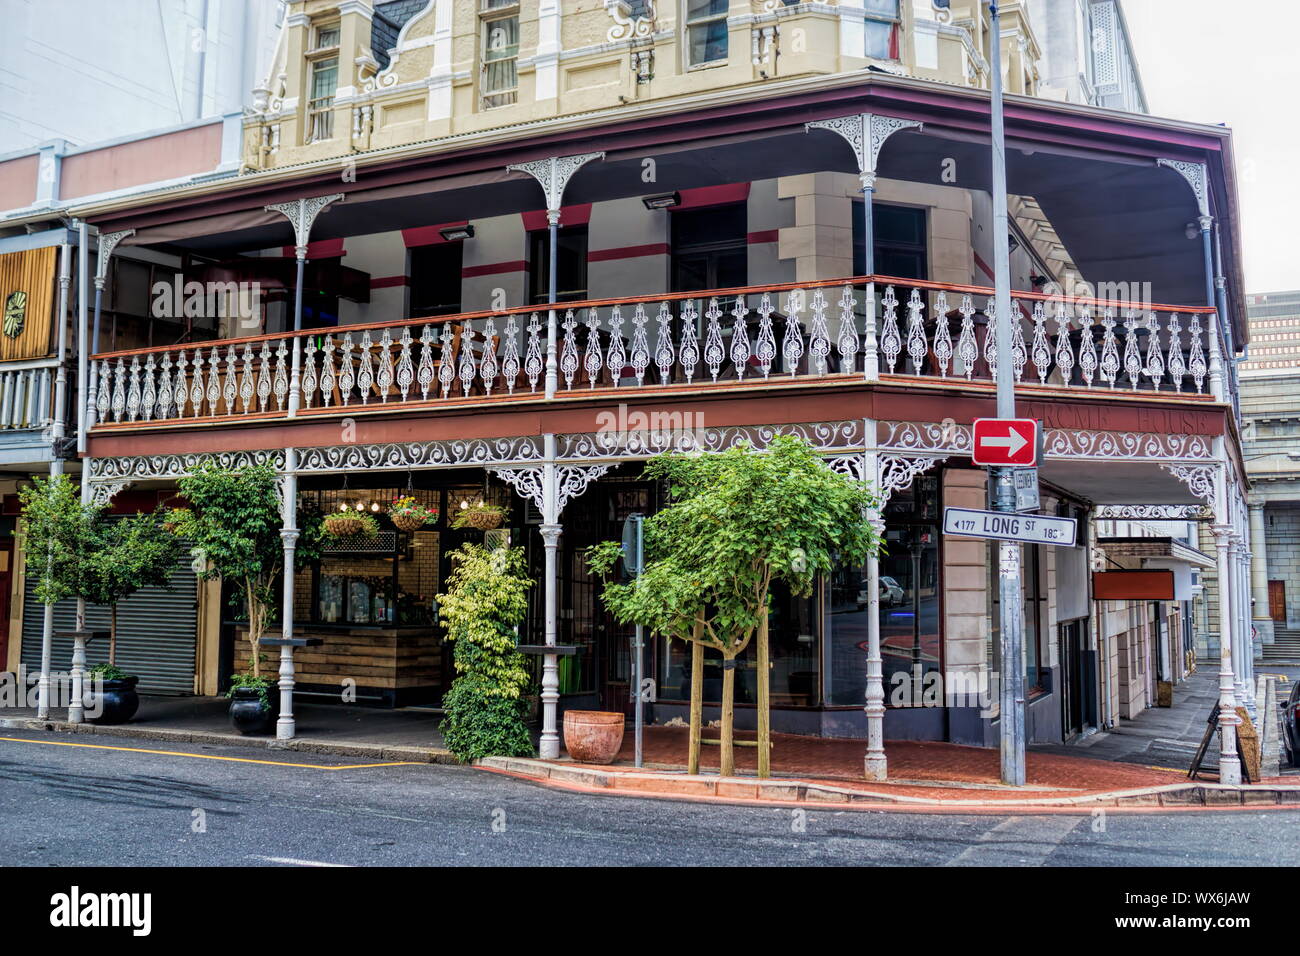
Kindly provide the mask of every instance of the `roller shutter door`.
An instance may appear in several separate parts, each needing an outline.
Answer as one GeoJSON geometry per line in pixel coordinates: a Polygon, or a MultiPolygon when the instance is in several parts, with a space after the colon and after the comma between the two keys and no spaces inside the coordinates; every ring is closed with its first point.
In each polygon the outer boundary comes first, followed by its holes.
{"type": "MultiPolygon", "coordinates": [[[[184,553],[170,576],[171,589],[145,587],[120,604],[118,610],[117,666],[140,679],[138,690],[147,693],[193,694],[196,654],[197,612],[197,584],[188,553],[184,553]]],[[[35,577],[29,573],[26,577],[21,659],[31,677],[39,673],[44,606],[34,597],[35,577]]],[[[72,640],[57,635],[75,627],[75,599],[55,604],[52,666],[55,671],[68,672],[71,664],[72,640]]],[[[108,607],[87,606],[87,629],[109,630],[108,607]]],[[[107,661],[107,642],[95,642],[87,648],[87,659],[90,664],[107,661]]]]}

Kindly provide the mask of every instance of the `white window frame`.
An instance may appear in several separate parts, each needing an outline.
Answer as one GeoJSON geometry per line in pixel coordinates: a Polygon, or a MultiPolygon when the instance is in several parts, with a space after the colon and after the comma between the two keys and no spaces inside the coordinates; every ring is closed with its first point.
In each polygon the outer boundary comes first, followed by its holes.
{"type": "Polygon", "coordinates": [[[721,21],[726,25],[729,14],[729,3],[728,9],[719,14],[712,14],[694,19],[690,19],[689,8],[689,0],[682,0],[681,13],[684,40],[683,49],[683,56],[687,70],[712,68],[729,63],[730,49],[729,35],[725,55],[715,59],[701,61],[697,63],[691,61],[691,30],[700,27],[706,27],[710,24],[721,21]]]}
{"type": "Polygon", "coordinates": [[[868,9],[864,0],[863,55],[867,58],[889,60],[896,62],[901,58],[902,5],[902,0],[895,0],[897,14],[893,16],[888,16],[868,9]],[[870,33],[869,26],[874,23],[890,24],[891,36],[900,36],[899,46],[900,50],[899,57],[890,58],[887,51],[884,57],[876,57],[869,51],[867,46],[870,33]]]}
{"type": "Polygon", "coordinates": [[[332,140],[334,135],[333,124],[334,117],[333,103],[337,94],[340,63],[338,55],[330,55],[309,60],[307,73],[306,106],[306,126],[303,143],[308,144],[332,140]],[[334,90],[327,96],[314,97],[316,72],[332,62],[335,73],[334,90]]]}
{"type": "Polygon", "coordinates": [[[519,89],[519,57],[518,40],[520,28],[520,6],[517,0],[480,0],[480,20],[478,44],[479,70],[479,101],[481,109],[488,110],[517,104],[519,89]],[[492,61],[499,64],[513,59],[515,66],[515,84],[512,88],[488,91],[487,87],[488,65],[487,55],[490,32],[494,22],[513,18],[516,24],[516,51],[514,57],[505,57],[492,61]]]}
{"type": "Polygon", "coordinates": [[[341,36],[341,25],[339,20],[315,25],[312,32],[312,44],[311,53],[318,53],[337,50],[340,46],[341,36]],[[328,33],[334,33],[333,43],[322,44],[321,36],[328,33]]]}

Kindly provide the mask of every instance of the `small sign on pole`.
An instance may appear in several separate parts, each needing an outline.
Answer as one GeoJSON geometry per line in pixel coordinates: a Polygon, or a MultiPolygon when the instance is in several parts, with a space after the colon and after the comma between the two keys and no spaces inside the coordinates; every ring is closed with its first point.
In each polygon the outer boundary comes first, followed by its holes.
{"type": "Polygon", "coordinates": [[[1037,511],[1041,505],[1039,491],[1038,468],[1019,468],[1012,470],[1015,493],[1015,511],[1020,512],[1026,512],[1037,511]]]}
{"type": "Polygon", "coordinates": [[[1077,524],[1076,519],[1033,515],[1025,515],[949,507],[944,508],[944,534],[999,540],[1013,540],[1028,543],[1061,546],[1076,546],[1077,524]]]}

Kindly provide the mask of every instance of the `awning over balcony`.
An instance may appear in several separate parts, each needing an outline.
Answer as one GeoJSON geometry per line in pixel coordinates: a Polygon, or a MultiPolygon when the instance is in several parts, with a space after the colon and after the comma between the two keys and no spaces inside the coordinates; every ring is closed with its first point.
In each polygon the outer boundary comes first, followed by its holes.
{"type": "MultiPolygon", "coordinates": [[[[775,84],[760,101],[739,93],[725,102],[681,106],[631,120],[618,113],[594,114],[560,132],[541,124],[484,146],[465,138],[430,143],[426,152],[358,168],[354,181],[340,181],[337,162],[324,172],[314,167],[293,180],[249,175],[202,196],[160,194],[148,206],[89,217],[106,230],[137,228],[132,244],[167,244],[218,255],[291,243],[288,222],[262,210],[268,202],[342,191],[348,195],[318,219],[312,238],[335,238],[540,209],[543,200],[534,180],[505,170],[508,164],[545,156],[604,150],[606,159],[583,166],[568,187],[565,203],[596,202],[686,188],[826,171],[858,172],[849,146],[831,131],[804,132],[805,121],[867,111],[924,121],[925,132],[904,131],[887,139],[879,160],[879,176],[900,180],[983,190],[988,185],[987,97],[978,91],[949,90],[894,77],[865,76],[775,84]],[[656,161],[653,187],[641,178],[646,158],[656,161]]],[[[1151,300],[1188,305],[1205,303],[1201,244],[1184,233],[1199,211],[1192,190],[1178,173],[1156,165],[1157,157],[1208,163],[1212,196],[1227,193],[1232,173],[1224,163],[1228,132],[1014,97],[1008,107],[1008,191],[1037,199],[1089,283],[1150,283],[1151,300]]],[[[1235,213],[1231,207],[1211,209],[1226,230],[1224,246],[1231,289],[1238,290],[1235,213]]]]}

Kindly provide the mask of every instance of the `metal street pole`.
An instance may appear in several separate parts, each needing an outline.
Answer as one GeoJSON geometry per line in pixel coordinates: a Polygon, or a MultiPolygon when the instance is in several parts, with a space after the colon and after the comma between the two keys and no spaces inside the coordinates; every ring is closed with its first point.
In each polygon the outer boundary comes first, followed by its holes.
{"type": "MultiPolygon", "coordinates": [[[[998,0],[989,2],[991,85],[991,183],[994,251],[996,376],[997,414],[1001,419],[1015,418],[1010,285],[1003,89],[998,0]]],[[[1001,779],[1006,784],[1022,787],[1025,783],[1025,708],[1023,653],[1023,618],[1020,545],[1005,540],[999,544],[1001,690],[1000,711],[1001,779]]],[[[995,482],[994,510],[1015,512],[1015,497],[1012,470],[1008,468],[990,469],[990,480],[995,482]]]]}
{"type": "MultiPolygon", "coordinates": [[[[642,685],[643,675],[644,633],[642,624],[636,623],[635,629],[633,671],[634,701],[635,755],[635,767],[641,768],[643,763],[643,726],[644,722],[642,685]]],[[[638,576],[644,569],[643,516],[635,514],[636,542],[636,565],[638,576]]]]}

